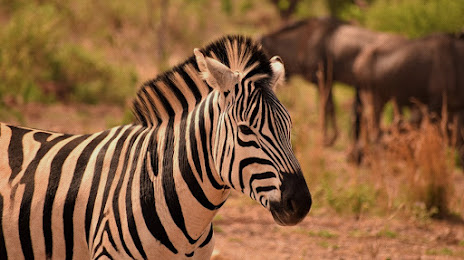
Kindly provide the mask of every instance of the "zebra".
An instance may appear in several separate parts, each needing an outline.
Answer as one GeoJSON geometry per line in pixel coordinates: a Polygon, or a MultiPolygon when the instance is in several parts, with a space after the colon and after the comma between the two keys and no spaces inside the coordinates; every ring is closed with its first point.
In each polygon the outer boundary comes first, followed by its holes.
{"type": "Polygon", "coordinates": [[[280,57],[267,58],[260,46],[249,37],[237,35],[227,35],[201,49],[196,48],[192,56],[182,63],[142,85],[133,102],[135,123],[116,127],[94,134],[70,135],[0,123],[0,259],[208,259],[212,254],[214,243],[212,220],[233,189],[248,195],[270,211],[277,224],[284,225],[296,225],[309,213],[312,201],[309,190],[291,146],[291,120],[288,112],[275,96],[274,87],[282,81],[285,73],[280,57]]]}

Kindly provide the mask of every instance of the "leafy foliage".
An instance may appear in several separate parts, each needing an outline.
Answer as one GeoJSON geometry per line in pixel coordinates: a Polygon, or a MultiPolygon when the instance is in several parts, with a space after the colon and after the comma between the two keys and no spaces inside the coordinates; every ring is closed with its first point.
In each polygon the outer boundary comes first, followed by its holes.
{"type": "Polygon", "coordinates": [[[437,32],[443,32],[454,33],[459,32],[464,29],[464,0],[377,0],[365,11],[360,10],[358,6],[351,6],[347,8],[342,16],[345,18],[353,18],[370,28],[376,30],[400,33],[412,37],[418,37],[437,32]]]}
{"type": "Polygon", "coordinates": [[[47,5],[39,7],[31,5],[16,12],[10,21],[0,33],[0,79],[0,97],[6,94],[11,94],[18,93],[26,102],[31,101],[35,98],[42,98],[36,96],[38,93],[39,84],[52,78],[51,71],[45,68],[51,68],[54,50],[57,48],[57,42],[60,37],[61,31],[56,29],[59,22],[56,15],[56,10],[51,6],[47,5]]]}
{"type": "Polygon", "coordinates": [[[125,66],[117,67],[109,63],[96,51],[90,51],[73,42],[67,22],[64,17],[63,13],[58,12],[57,7],[52,4],[23,4],[19,2],[11,8],[14,10],[4,29],[0,33],[0,101],[6,96],[12,96],[20,102],[41,101],[52,101],[57,98],[74,100],[79,102],[94,103],[98,101],[122,103],[130,92],[136,80],[136,75],[133,70],[125,66]]]}

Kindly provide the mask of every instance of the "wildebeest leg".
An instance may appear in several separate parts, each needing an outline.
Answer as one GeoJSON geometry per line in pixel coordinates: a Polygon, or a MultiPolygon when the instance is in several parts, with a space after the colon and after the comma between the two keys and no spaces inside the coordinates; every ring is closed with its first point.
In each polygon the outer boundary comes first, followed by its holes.
{"type": "Polygon", "coordinates": [[[440,95],[439,97],[435,97],[431,98],[427,107],[429,112],[432,116],[432,122],[436,122],[440,119],[442,107],[442,96],[440,95]]]}
{"type": "Polygon", "coordinates": [[[464,168],[464,109],[463,109],[458,113],[457,120],[457,130],[456,143],[456,147],[461,166],[462,167],[464,168]]]}
{"type": "Polygon", "coordinates": [[[401,123],[402,117],[402,113],[398,103],[395,97],[393,99],[392,97],[393,113],[393,120],[392,122],[395,127],[399,127],[401,123]]]}
{"type": "Polygon", "coordinates": [[[374,143],[378,142],[382,132],[381,130],[380,123],[383,110],[385,103],[386,105],[386,100],[385,100],[376,92],[375,91],[372,95],[371,99],[373,112],[371,120],[372,120],[370,137],[370,142],[374,142],[374,143]]]}
{"type": "Polygon", "coordinates": [[[363,105],[362,118],[363,127],[366,129],[366,137],[368,142],[376,142],[379,136],[380,116],[382,109],[384,104],[379,97],[378,94],[373,91],[367,90],[362,90],[360,94],[361,96],[361,101],[363,105]]]}
{"type": "Polygon", "coordinates": [[[355,90],[355,99],[353,103],[353,118],[354,116],[353,123],[353,138],[356,142],[360,137],[361,120],[362,112],[362,104],[360,96],[360,91],[358,87],[356,87],[355,90]]]}
{"type": "Polygon", "coordinates": [[[369,138],[373,124],[374,113],[373,106],[373,95],[372,91],[368,88],[356,88],[354,107],[355,118],[354,121],[354,140],[353,145],[348,155],[348,160],[360,164],[362,161],[363,156],[365,147],[369,141],[369,138]]]}
{"type": "Polygon", "coordinates": [[[325,146],[332,146],[336,140],[338,136],[338,128],[336,123],[335,112],[335,108],[333,99],[332,70],[332,66],[327,66],[327,69],[324,69],[324,65],[321,61],[318,65],[318,71],[316,72],[316,76],[318,85],[320,104],[320,110],[321,112],[320,117],[323,135],[323,142],[325,146]],[[328,131],[330,123],[333,129],[333,134],[329,139],[328,131]]]}
{"type": "Polygon", "coordinates": [[[362,160],[362,147],[360,138],[361,138],[361,125],[363,115],[363,111],[361,98],[360,94],[361,90],[357,86],[355,89],[355,95],[353,105],[353,116],[352,114],[353,119],[352,128],[353,144],[348,154],[348,160],[357,163],[355,164],[360,164],[362,160]]]}
{"type": "Polygon", "coordinates": [[[365,147],[367,144],[377,142],[380,136],[380,120],[382,111],[385,104],[385,100],[380,97],[376,92],[369,89],[363,89],[359,91],[359,104],[357,105],[359,110],[359,131],[357,134],[358,136],[354,143],[349,155],[348,159],[354,161],[359,164],[361,163],[365,147]]]}
{"type": "Polygon", "coordinates": [[[325,120],[325,125],[326,123],[325,129],[327,129],[330,127],[327,125],[331,124],[333,131],[333,133],[331,137],[325,136],[324,144],[327,146],[332,146],[336,140],[338,136],[338,128],[336,120],[335,111],[335,107],[333,99],[332,88],[333,87],[329,87],[328,92],[327,101],[325,105],[325,114],[328,118],[328,120],[325,120]]]}

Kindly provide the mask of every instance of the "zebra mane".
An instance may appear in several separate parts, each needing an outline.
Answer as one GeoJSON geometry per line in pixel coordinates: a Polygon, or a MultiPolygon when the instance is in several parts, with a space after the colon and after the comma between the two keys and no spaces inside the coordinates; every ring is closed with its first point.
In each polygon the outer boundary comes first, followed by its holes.
{"type": "MultiPolygon", "coordinates": [[[[138,123],[147,126],[154,126],[165,120],[173,117],[179,113],[183,114],[191,110],[201,102],[213,89],[203,80],[194,56],[193,55],[182,63],[176,66],[172,69],[143,84],[139,90],[133,103],[133,110],[138,123]]],[[[260,75],[256,78],[255,85],[258,87],[266,87],[273,74],[269,60],[259,44],[255,43],[251,38],[242,36],[235,35],[233,36],[226,36],[212,43],[200,50],[205,55],[213,58],[228,66],[231,70],[236,71],[242,74],[244,79],[260,75]]]]}

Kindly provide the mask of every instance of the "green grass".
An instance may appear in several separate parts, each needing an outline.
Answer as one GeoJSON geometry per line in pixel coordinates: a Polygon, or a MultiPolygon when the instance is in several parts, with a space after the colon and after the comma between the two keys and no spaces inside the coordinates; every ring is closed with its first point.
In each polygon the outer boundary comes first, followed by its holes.
{"type": "Polygon", "coordinates": [[[384,237],[393,239],[398,237],[398,234],[394,231],[391,230],[387,228],[385,228],[383,229],[376,234],[378,238],[379,237],[384,237]]]}
{"type": "Polygon", "coordinates": [[[308,232],[309,235],[314,237],[329,238],[327,239],[333,238],[337,238],[338,236],[339,235],[326,230],[322,230],[317,232],[311,231],[308,232]]]}
{"type": "Polygon", "coordinates": [[[223,220],[223,216],[220,214],[216,214],[213,219],[213,221],[219,221],[223,220]]]}
{"type": "Polygon", "coordinates": [[[316,243],[323,248],[328,249],[338,249],[339,247],[339,245],[329,243],[328,241],[320,241],[316,243]]]}
{"type": "Polygon", "coordinates": [[[453,256],[454,254],[453,250],[445,247],[446,248],[434,249],[427,249],[426,252],[427,255],[442,256],[453,256]]]}
{"type": "Polygon", "coordinates": [[[329,239],[333,238],[337,238],[339,235],[330,231],[326,230],[312,231],[314,230],[308,230],[304,228],[298,227],[297,227],[292,231],[299,234],[301,234],[306,235],[312,237],[317,237],[329,239]]]}
{"type": "Polygon", "coordinates": [[[243,241],[243,239],[235,237],[231,237],[227,239],[231,242],[242,243],[243,241]]]}
{"type": "Polygon", "coordinates": [[[350,230],[349,233],[349,237],[358,238],[366,238],[371,236],[367,231],[360,229],[353,229],[355,230],[350,230]]]}
{"type": "Polygon", "coordinates": [[[219,233],[223,233],[224,231],[221,227],[217,225],[213,225],[213,228],[214,232],[219,233]]]}

